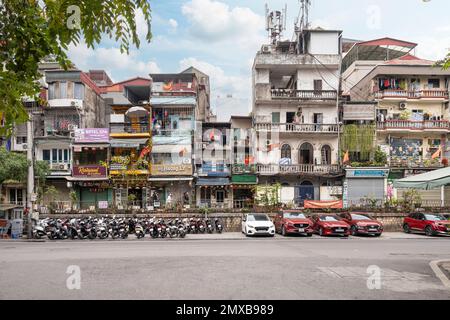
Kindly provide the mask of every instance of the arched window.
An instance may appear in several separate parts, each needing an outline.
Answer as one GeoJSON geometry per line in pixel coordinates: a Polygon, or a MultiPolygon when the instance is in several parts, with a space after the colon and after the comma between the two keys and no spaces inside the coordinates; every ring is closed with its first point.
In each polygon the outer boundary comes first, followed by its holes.
{"type": "Polygon", "coordinates": [[[321,150],[321,164],[326,165],[331,165],[331,147],[328,145],[324,145],[321,150]]]}
{"type": "Polygon", "coordinates": [[[313,147],[310,143],[306,142],[302,144],[299,151],[299,164],[314,164],[313,147]]]}
{"type": "Polygon", "coordinates": [[[286,158],[291,159],[291,149],[290,145],[286,144],[284,144],[281,149],[281,158],[286,158]]]}

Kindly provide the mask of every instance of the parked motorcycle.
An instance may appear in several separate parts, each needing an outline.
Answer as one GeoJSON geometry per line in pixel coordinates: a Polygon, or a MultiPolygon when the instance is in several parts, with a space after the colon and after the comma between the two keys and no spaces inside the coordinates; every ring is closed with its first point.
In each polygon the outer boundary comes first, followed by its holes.
{"type": "Polygon", "coordinates": [[[217,233],[222,233],[223,229],[223,225],[220,219],[219,218],[215,218],[214,225],[215,223],[215,229],[217,233]]]}

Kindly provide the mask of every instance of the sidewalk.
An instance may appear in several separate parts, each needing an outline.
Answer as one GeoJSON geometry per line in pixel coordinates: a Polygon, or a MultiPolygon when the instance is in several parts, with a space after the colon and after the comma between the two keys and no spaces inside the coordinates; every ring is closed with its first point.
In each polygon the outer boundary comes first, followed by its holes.
{"type": "MultiPolygon", "coordinates": [[[[97,239],[93,240],[72,240],[68,239],[63,241],[77,241],[81,242],[92,241],[166,241],[201,240],[211,241],[214,240],[222,240],[265,239],[272,240],[301,241],[315,239],[313,240],[320,239],[324,240],[329,239],[337,239],[337,237],[321,237],[317,235],[313,235],[312,237],[292,236],[283,237],[283,236],[277,234],[274,238],[268,237],[247,237],[243,234],[239,232],[225,232],[221,234],[214,233],[210,234],[187,234],[185,239],[177,238],[153,239],[147,235],[142,239],[136,239],[134,235],[130,235],[126,240],[108,238],[104,240],[97,239]]],[[[408,234],[401,232],[384,232],[380,238],[364,236],[349,237],[349,240],[364,240],[368,241],[387,240],[423,239],[425,240],[450,238],[450,237],[441,236],[437,237],[428,237],[422,234],[408,234]]],[[[48,240],[48,238],[27,240],[25,237],[20,239],[1,239],[0,242],[15,242],[19,241],[28,242],[33,242],[62,241],[60,240],[48,240]]]]}

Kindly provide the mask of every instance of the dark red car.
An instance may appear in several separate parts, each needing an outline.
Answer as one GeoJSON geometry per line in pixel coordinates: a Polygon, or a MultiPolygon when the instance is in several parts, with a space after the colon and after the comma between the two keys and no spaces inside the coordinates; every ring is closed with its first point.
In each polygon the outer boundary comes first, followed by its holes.
{"type": "Polygon", "coordinates": [[[438,214],[428,213],[412,213],[405,217],[403,224],[403,229],[405,233],[409,233],[414,231],[419,232],[425,232],[426,236],[443,235],[450,235],[450,221],[446,220],[444,216],[438,214]]]}
{"type": "Polygon", "coordinates": [[[313,230],[321,236],[336,235],[347,237],[350,235],[350,226],[343,220],[335,214],[318,214],[312,216],[313,224],[313,230]]]}
{"type": "Polygon", "coordinates": [[[313,230],[312,228],[313,222],[308,218],[300,211],[288,210],[283,210],[276,215],[274,220],[275,230],[279,233],[285,236],[289,234],[299,234],[308,236],[312,236],[313,230]]]}
{"type": "Polygon", "coordinates": [[[339,215],[346,223],[350,225],[350,232],[352,236],[361,235],[369,235],[377,237],[381,235],[383,231],[383,227],[382,223],[374,219],[367,214],[363,213],[343,213],[339,215]]]}

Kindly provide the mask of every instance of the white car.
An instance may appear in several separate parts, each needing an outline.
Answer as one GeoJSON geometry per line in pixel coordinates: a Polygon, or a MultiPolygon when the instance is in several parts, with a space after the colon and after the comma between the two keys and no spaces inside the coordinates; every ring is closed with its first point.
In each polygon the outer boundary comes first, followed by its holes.
{"type": "Polygon", "coordinates": [[[273,237],[275,234],[275,227],[273,223],[267,214],[259,214],[251,213],[249,214],[245,214],[242,219],[242,231],[246,236],[259,235],[268,235],[273,237]]]}

